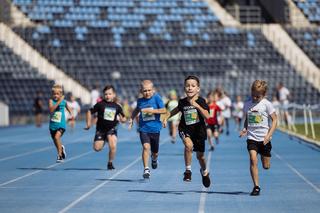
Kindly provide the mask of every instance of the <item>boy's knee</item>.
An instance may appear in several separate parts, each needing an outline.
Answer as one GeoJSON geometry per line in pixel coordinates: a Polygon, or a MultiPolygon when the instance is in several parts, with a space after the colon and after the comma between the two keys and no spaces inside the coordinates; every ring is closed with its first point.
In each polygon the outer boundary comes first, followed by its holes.
{"type": "Polygon", "coordinates": [[[101,151],[103,147],[99,145],[95,144],[93,146],[93,150],[97,152],[101,151]]]}
{"type": "Polygon", "coordinates": [[[252,158],[250,158],[250,164],[253,165],[257,165],[258,163],[258,159],[252,158]]]}
{"type": "Polygon", "coordinates": [[[270,169],[271,165],[269,164],[263,164],[263,168],[266,170],[270,169]]]}

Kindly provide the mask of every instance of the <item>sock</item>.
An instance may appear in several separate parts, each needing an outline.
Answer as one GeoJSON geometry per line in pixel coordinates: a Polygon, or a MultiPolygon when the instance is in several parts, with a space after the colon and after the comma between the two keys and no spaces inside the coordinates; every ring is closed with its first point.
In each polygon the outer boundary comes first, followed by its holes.
{"type": "Polygon", "coordinates": [[[186,170],[190,170],[191,172],[191,165],[187,165],[189,166],[186,166],[186,170]]]}
{"type": "Polygon", "coordinates": [[[159,157],[154,157],[152,154],[152,157],[151,157],[153,161],[157,161],[157,158],[159,157]]]}
{"type": "Polygon", "coordinates": [[[203,169],[205,170],[201,169],[201,174],[203,175],[204,174],[208,174],[208,173],[207,169],[203,169]]]}
{"type": "Polygon", "coordinates": [[[148,169],[149,171],[149,167],[148,166],[144,168],[144,170],[148,169]]]}

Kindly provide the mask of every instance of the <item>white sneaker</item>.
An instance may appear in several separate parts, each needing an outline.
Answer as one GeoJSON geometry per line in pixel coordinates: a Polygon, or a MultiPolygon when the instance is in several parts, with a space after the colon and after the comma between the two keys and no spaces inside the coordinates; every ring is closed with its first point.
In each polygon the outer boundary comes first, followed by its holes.
{"type": "Polygon", "coordinates": [[[149,178],[151,174],[150,175],[150,170],[151,169],[148,168],[144,169],[143,178],[145,179],[149,179],[149,178]]]}
{"type": "Polygon", "coordinates": [[[61,155],[60,157],[58,154],[57,158],[56,163],[62,163],[64,161],[61,155]]]}
{"type": "Polygon", "coordinates": [[[65,159],[66,157],[66,153],[64,145],[62,145],[62,159],[65,159]]]}

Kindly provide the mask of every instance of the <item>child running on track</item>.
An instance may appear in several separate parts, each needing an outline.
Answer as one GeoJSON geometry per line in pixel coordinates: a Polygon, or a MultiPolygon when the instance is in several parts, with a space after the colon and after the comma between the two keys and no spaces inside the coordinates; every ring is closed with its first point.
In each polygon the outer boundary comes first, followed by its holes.
{"type": "Polygon", "coordinates": [[[160,114],[165,114],[166,110],[163,102],[160,96],[155,92],[153,84],[151,80],[143,80],[141,83],[140,90],[142,97],[137,100],[137,105],[133,112],[129,121],[129,129],[132,129],[133,121],[140,112],[139,119],[139,127],[138,129],[142,146],[142,159],[144,168],[143,177],[146,179],[150,177],[150,170],[148,164],[150,153],[151,148],[151,153],[152,162],[151,164],[153,169],[156,169],[158,165],[159,139],[162,126],[160,119],[160,114]]]}
{"type": "MultiPolygon", "coordinates": [[[[169,119],[168,120],[169,129],[169,133],[171,137],[171,143],[173,143],[173,145],[176,141],[176,136],[179,122],[180,118],[180,116],[181,115],[177,114],[176,115],[172,117],[169,119]]],[[[174,108],[178,106],[177,95],[175,90],[171,90],[169,94],[169,100],[166,105],[166,107],[169,112],[174,109],[174,108]]]]}
{"type": "Polygon", "coordinates": [[[179,100],[178,107],[174,108],[164,119],[163,124],[165,128],[167,119],[173,116],[179,112],[183,113],[179,124],[179,134],[183,142],[185,147],[184,151],[185,165],[186,169],[184,173],[184,177],[183,180],[188,182],[191,181],[192,172],[191,170],[192,156],[192,152],[195,151],[201,168],[200,173],[202,177],[202,182],[205,187],[209,187],[211,182],[210,181],[209,173],[206,167],[206,162],[204,154],[205,151],[206,129],[205,119],[207,119],[210,117],[209,112],[209,108],[206,103],[205,99],[199,96],[200,88],[200,82],[198,77],[194,76],[188,76],[184,82],[184,90],[187,97],[179,100]]]}
{"type": "Polygon", "coordinates": [[[210,111],[210,118],[206,120],[207,124],[207,131],[208,141],[210,146],[209,151],[214,151],[214,144],[212,141],[212,135],[213,135],[216,141],[216,144],[220,143],[219,142],[219,132],[220,126],[218,122],[218,114],[222,111],[220,107],[217,105],[218,95],[216,92],[210,92],[208,95],[208,103],[210,111]]]}
{"type": "Polygon", "coordinates": [[[61,85],[55,84],[52,88],[52,97],[49,101],[49,105],[50,119],[49,125],[50,133],[56,147],[57,151],[57,158],[56,162],[61,163],[66,158],[66,154],[65,147],[62,145],[61,138],[64,133],[66,129],[66,123],[65,108],[67,109],[70,114],[71,117],[73,117],[73,113],[71,108],[70,108],[67,103],[65,99],[64,101],[63,89],[61,85]]]}
{"type": "Polygon", "coordinates": [[[103,94],[104,98],[103,100],[95,104],[91,109],[87,111],[86,116],[86,125],[85,130],[89,130],[91,126],[91,114],[97,113],[97,118],[98,118],[96,127],[96,131],[93,144],[93,149],[97,152],[101,151],[104,146],[107,140],[109,147],[109,152],[107,168],[109,170],[115,169],[113,162],[116,154],[117,136],[117,128],[118,122],[125,122],[126,120],[122,108],[116,101],[116,93],[115,88],[111,85],[107,85],[103,90],[103,94]]]}
{"type": "Polygon", "coordinates": [[[260,80],[255,80],[252,85],[251,90],[251,99],[245,103],[244,110],[246,117],[243,130],[240,133],[240,137],[247,135],[247,148],[249,152],[250,160],[250,171],[252,179],[254,185],[253,189],[251,193],[252,196],[257,196],[260,194],[260,190],[258,172],[258,160],[257,155],[260,154],[262,163],[264,169],[270,169],[271,148],[272,149],[271,141],[272,135],[276,128],[277,124],[277,116],[274,108],[271,102],[270,102],[265,98],[267,91],[267,82],[260,80]],[[269,118],[271,119],[272,123],[270,128],[269,122],[269,118]]]}

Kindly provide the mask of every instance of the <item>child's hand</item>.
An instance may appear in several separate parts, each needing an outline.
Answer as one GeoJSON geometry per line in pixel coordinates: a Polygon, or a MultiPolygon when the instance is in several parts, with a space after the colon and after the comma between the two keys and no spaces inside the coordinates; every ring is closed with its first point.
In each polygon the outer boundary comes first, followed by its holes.
{"type": "Polygon", "coordinates": [[[239,137],[243,137],[243,136],[247,135],[247,129],[245,128],[241,130],[239,134],[239,137]]]}
{"type": "Polygon", "coordinates": [[[167,126],[167,119],[165,119],[167,118],[163,119],[162,124],[163,128],[166,128],[167,126]]]}
{"type": "Polygon", "coordinates": [[[263,145],[264,144],[265,145],[271,141],[272,137],[267,135],[264,137],[263,145]]]}

